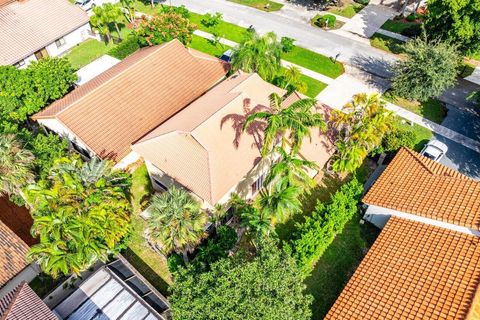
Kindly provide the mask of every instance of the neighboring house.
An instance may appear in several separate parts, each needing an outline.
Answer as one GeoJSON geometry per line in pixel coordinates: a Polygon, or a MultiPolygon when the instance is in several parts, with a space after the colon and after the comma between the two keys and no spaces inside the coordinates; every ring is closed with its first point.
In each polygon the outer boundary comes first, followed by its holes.
{"type": "Polygon", "coordinates": [[[23,241],[0,220],[0,297],[11,291],[19,285],[23,281],[31,282],[39,273],[39,269],[37,265],[31,264],[28,262],[26,256],[29,250],[29,246],[23,241]]]}
{"type": "MultiPolygon", "coordinates": [[[[75,290],[56,306],[52,308],[54,313],[61,319],[96,320],[102,319],[115,320],[163,320],[170,319],[170,309],[167,299],[162,295],[124,259],[121,258],[101,267],[81,282],[75,290]]],[[[56,290],[69,290],[60,287],[56,290]]],[[[59,291],[60,296],[64,295],[59,291]]]]}
{"type": "Polygon", "coordinates": [[[362,200],[368,207],[364,218],[383,229],[379,236],[326,316],[327,320],[340,319],[480,319],[480,239],[479,235],[480,207],[480,183],[408,149],[401,149],[362,200]]]}
{"type": "Polygon", "coordinates": [[[125,168],[139,160],[139,155],[131,149],[131,145],[177,113],[223,79],[229,66],[215,58],[187,48],[177,40],[162,45],[142,49],[71,92],[32,117],[47,129],[67,138],[71,141],[72,147],[86,157],[97,156],[103,159],[110,159],[116,162],[116,168],[125,168]]]}
{"type": "MultiPolygon", "coordinates": [[[[222,82],[133,145],[132,149],[144,158],[155,188],[166,189],[175,183],[189,190],[202,200],[204,207],[211,208],[218,203],[226,203],[233,192],[244,198],[251,198],[259,191],[274,159],[267,157],[262,159],[260,149],[262,145],[265,125],[261,120],[254,123],[243,133],[242,127],[246,117],[256,111],[267,110],[269,106],[269,98],[272,93],[283,95],[285,91],[263,80],[256,74],[237,72],[222,82]]],[[[300,156],[316,162],[321,169],[331,156],[331,145],[325,135],[317,130],[312,130],[312,140],[306,138],[300,151],[300,156]]],[[[289,99],[288,104],[301,98],[298,94],[293,94],[289,99]]]]}
{"type": "Polygon", "coordinates": [[[85,40],[91,31],[88,14],[67,0],[24,0],[20,1],[0,0],[0,46],[0,65],[14,65],[19,68],[27,66],[30,62],[39,60],[48,56],[58,56],[85,40]]]}
{"type": "Polygon", "coordinates": [[[453,320],[469,320],[480,319],[480,294],[478,290],[480,282],[480,238],[468,234],[392,216],[326,316],[326,320],[404,319],[453,320]]]}
{"type": "Polygon", "coordinates": [[[26,282],[22,282],[12,290],[3,296],[0,296],[0,319],[5,320],[56,320],[58,319],[46,305],[28,285],[26,282]]]}
{"type": "Polygon", "coordinates": [[[368,207],[364,219],[382,228],[391,216],[397,216],[480,236],[480,183],[456,171],[408,149],[401,149],[362,200],[368,207]]]}

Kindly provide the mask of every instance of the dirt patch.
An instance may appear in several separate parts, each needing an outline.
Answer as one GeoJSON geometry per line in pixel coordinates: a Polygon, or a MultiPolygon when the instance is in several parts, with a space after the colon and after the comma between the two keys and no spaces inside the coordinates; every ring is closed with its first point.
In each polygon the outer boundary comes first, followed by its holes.
{"type": "Polygon", "coordinates": [[[33,222],[33,220],[28,210],[24,207],[19,207],[10,201],[9,201],[7,197],[0,197],[0,220],[4,223],[18,236],[28,245],[31,246],[38,243],[39,240],[31,236],[30,232],[33,222]]]}

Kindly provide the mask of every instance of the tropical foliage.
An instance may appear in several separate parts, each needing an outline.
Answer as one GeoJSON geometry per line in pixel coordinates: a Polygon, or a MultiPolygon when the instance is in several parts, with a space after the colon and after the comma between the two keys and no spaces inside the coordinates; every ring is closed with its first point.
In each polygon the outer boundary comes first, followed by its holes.
{"type": "Polygon", "coordinates": [[[126,17],[129,22],[133,22],[135,19],[135,8],[134,6],[135,0],[120,0],[121,5],[122,7],[126,12],[126,17]]]}
{"type": "Polygon", "coordinates": [[[337,131],[336,145],[337,151],[334,156],[333,169],[338,172],[352,172],[360,166],[367,155],[371,151],[380,144],[385,133],[392,129],[393,121],[393,116],[385,107],[383,102],[378,95],[374,94],[369,96],[365,93],[355,95],[352,101],[343,107],[343,111],[334,110],[332,116],[332,123],[337,131]]]}
{"type": "Polygon", "coordinates": [[[302,80],[302,74],[299,68],[295,66],[291,66],[287,68],[283,68],[279,76],[274,79],[274,84],[287,90],[288,95],[294,91],[306,92],[307,88],[307,84],[302,80]]]}
{"type": "Polygon", "coordinates": [[[55,277],[72,273],[76,275],[89,268],[98,260],[106,262],[110,255],[118,253],[122,248],[122,244],[129,231],[130,214],[131,210],[128,191],[130,187],[130,180],[128,175],[118,170],[113,170],[109,162],[96,159],[84,163],[78,159],[61,158],[56,162],[47,179],[29,187],[26,193],[33,208],[32,213],[34,221],[32,228],[32,234],[40,239],[40,243],[32,247],[28,255],[31,260],[37,262],[45,273],[55,277]]]}
{"type": "Polygon", "coordinates": [[[355,178],[349,182],[345,184],[333,195],[330,203],[326,204],[318,202],[314,212],[309,216],[305,218],[305,222],[301,224],[297,224],[297,231],[292,240],[287,247],[296,261],[305,276],[309,274],[316,263],[333,240],[336,235],[342,232],[345,225],[357,212],[357,205],[363,191],[363,186],[355,178]]]}
{"type": "Polygon", "coordinates": [[[175,187],[171,187],[165,192],[152,198],[150,210],[151,215],[148,221],[148,226],[151,239],[166,255],[173,251],[183,255],[185,262],[188,262],[188,253],[192,251],[195,247],[205,235],[205,227],[208,220],[208,216],[206,212],[202,210],[200,205],[187,191],[175,187]]]}
{"type": "Polygon", "coordinates": [[[455,46],[447,42],[429,41],[424,37],[419,37],[414,40],[408,42],[404,44],[404,48],[406,59],[399,60],[394,67],[394,76],[392,84],[395,94],[410,100],[426,101],[430,98],[439,97],[446,89],[455,85],[458,71],[457,70],[461,62],[461,58],[455,46]]]}
{"type": "Polygon", "coordinates": [[[293,152],[297,152],[300,149],[304,139],[311,136],[311,128],[318,128],[321,130],[326,130],[326,124],[321,113],[315,111],[317,103],[315,99],[306,98],[297,100],[288,106],[284,106],[283,100],[278,94],[274,93],[270,96],[270,106],[269,110],[265,110],[254,113],[248,116],[243,126],[244,131],[255,121],[259,120],[264,121],[266,125],[261,153],[264,157],[270,154],[273,147],[279,138],[283,148],[290,142],[293,152]]]}
{"type": "Polygon", "coordinates": [[[15,195],[23,197],[22,187],[34,182],[33,162],[35,159],[32,153],[22,148],[20,141],[12,134],[0,134],[0,196],[5,195],[5,194],[10,196],[15,195]]]}
{"type": "Polygon", "coordinates": [[[433,38],[441,37],[441,39],[449,41],[458,46],[465,53],[472,53],[480,51],[480,5],[478,0],[463,1],[453,0],[430,0],[428,3],[428,13],[425,25],[429,35],[433,38]]]}
{"type": "Polygon", "coordinates": [[[114,25],[119,38],[122,38],[120,30],[117,21],[119,21],[123,15],[123,13],[120,7],[112,4],[113,3],[105,3],[101,6],[96,6],[92,9],[94,14],[90,17],[90,22],[93,28],[97,30],[101,35],[105,36],[108,43],[111,39],[110,24],[114,25]]]}
{"type": "Polygon", "coordinates": [[[177,39],[184,44],[187,44],[191,42],[193,33],[196,28],[196,25],[191,23],[190,20],[181,13],[169,10],[170,11],[161,12],[150,17],[142,16],[134,30],[135,34],[138,38],[141,46],[151,46],[160,44],[175,39],[177,39]]]}
{"type": "Polygon", "coordinates": [[[274,243],[264,242],[258,255],[252,258],[241,255],[223,259],[213,264],[210,271],[201,273],[196,273],[189,270],[183,270],[176,275],[175,282],[172,287],[172,294],[169,298],[174,319],[205,319],[207,314],[209,319],[282,320],[306,320],[311,318],[311,312],[309,307],[313,300],[311,296],[304,293],[305,289],[300,273],[294,260],[287,254],[278,248],[274,243]]]}
{"type": "Polygon", "coordinates": [[[272,81],[277,76],[281,69],[281,63],[282,45],[273,31],[262,36],[253,31],[247,33],[244,40],[239,45],[233,49],[233,53],[231,58],[232,70],[242,70],[246,72],[256,72],[262,78],[267,81],[272,81]]]}
{"type": "Polygon", "coordinates": [[[260,196],[258,200],[258,204],[261,212],[272,219],[273,223],[284,223],[292,215],[301,211],[301,204],[299,197],[302,192],[302,188],[297,185],[288,185],[287,182],[279,181],[260,190],[260,196]]]}

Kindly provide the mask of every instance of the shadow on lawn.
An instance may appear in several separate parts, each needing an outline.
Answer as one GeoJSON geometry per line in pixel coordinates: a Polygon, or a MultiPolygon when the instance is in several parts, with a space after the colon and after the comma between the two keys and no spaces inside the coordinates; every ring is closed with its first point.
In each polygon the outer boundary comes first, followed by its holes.
{"type": "Polygon", "coordinates": [[[148,265],[134,252],[128,247],[122,254],[137,270],[143,277],[149,281],[151,285],[152,285],[163,295],[167,297],[170,294],[169,289],[169,285],[148,265]]]}

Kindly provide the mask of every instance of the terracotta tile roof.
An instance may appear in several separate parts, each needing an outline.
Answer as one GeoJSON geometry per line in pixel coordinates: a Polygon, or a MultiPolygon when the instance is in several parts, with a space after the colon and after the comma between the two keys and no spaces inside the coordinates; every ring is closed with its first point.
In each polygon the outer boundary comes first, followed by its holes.
{"type": "Polygon", "coordinates": [[[392,216],[387,224],[327,315],[325,320],[340,319],[427,319],[431,320],[444,319],[465,319],[471,307],[472,301],[480,281],[480,238],[474,236],[392,216]]]}
{"type": "Polygon", "coordinates": [[[0,65],[8,65],[13,64],[37,51],[61,37],[88,23],[89,19],[87,13],[77,6],[73,5],[67,0],[26,0],[22,1],[15,1],[11,3],[0,6],[0,49],[0,65]]]}
{"type": "Polygon", "coordinates": [[[0,301],[0,320],[56,320],[58,319],[46,305],[26,283],[27,282],[22,282],[18,287],[4,296],[0,301]]]}
{"type": "Polygon", "coordinates": [[[227,65],[218,59],[200,54],[197,51],[186,49],[177,39],[163,45],[144,49],[130,56],[110,69],[76,89],[41,112],[35,115],[32,119],[55,118],[61,122],[100,157],[119,161],[130,152],[130,145],[195,100],[223,78],[227,71],[227,65]]]}
{"type": "Polygon", "coordinates": [[[433,219],[466,227],[480,231],[480,183],[473,180],[456,171],[407,149],[401,149],[363,199],[364,204],[374,205],[433,219]]]}
{"type": "MultiPolygon", "coordinates": [[[[242,133],[242,126],[247,112],[256,111],[269,107],[269,95],[274,92],[282,95],[285,91],[262,80],[258,75],[238,72],[222,82],[132,146],[134,150],[161,170],[189,189],[212,205],[216,203],[231,191],[239,182],[244,181],[245,177],[260,160],[259,144],[263,136],[263,127],[261,123],[246,133],[242,133]]],[[[312,141],[305,141],[301,151],[315,149],[314,157],[309,159],[318,162],[322,167],[331,155],[324,147],[325,136],[312,131],[312,141]]]]}
{"type": "Polygon", "coordinates": [[[29,249],[29,247],[12,231],[0,220],[0,288],[29,264],[26,260],[26,255],[29,249]]]}

